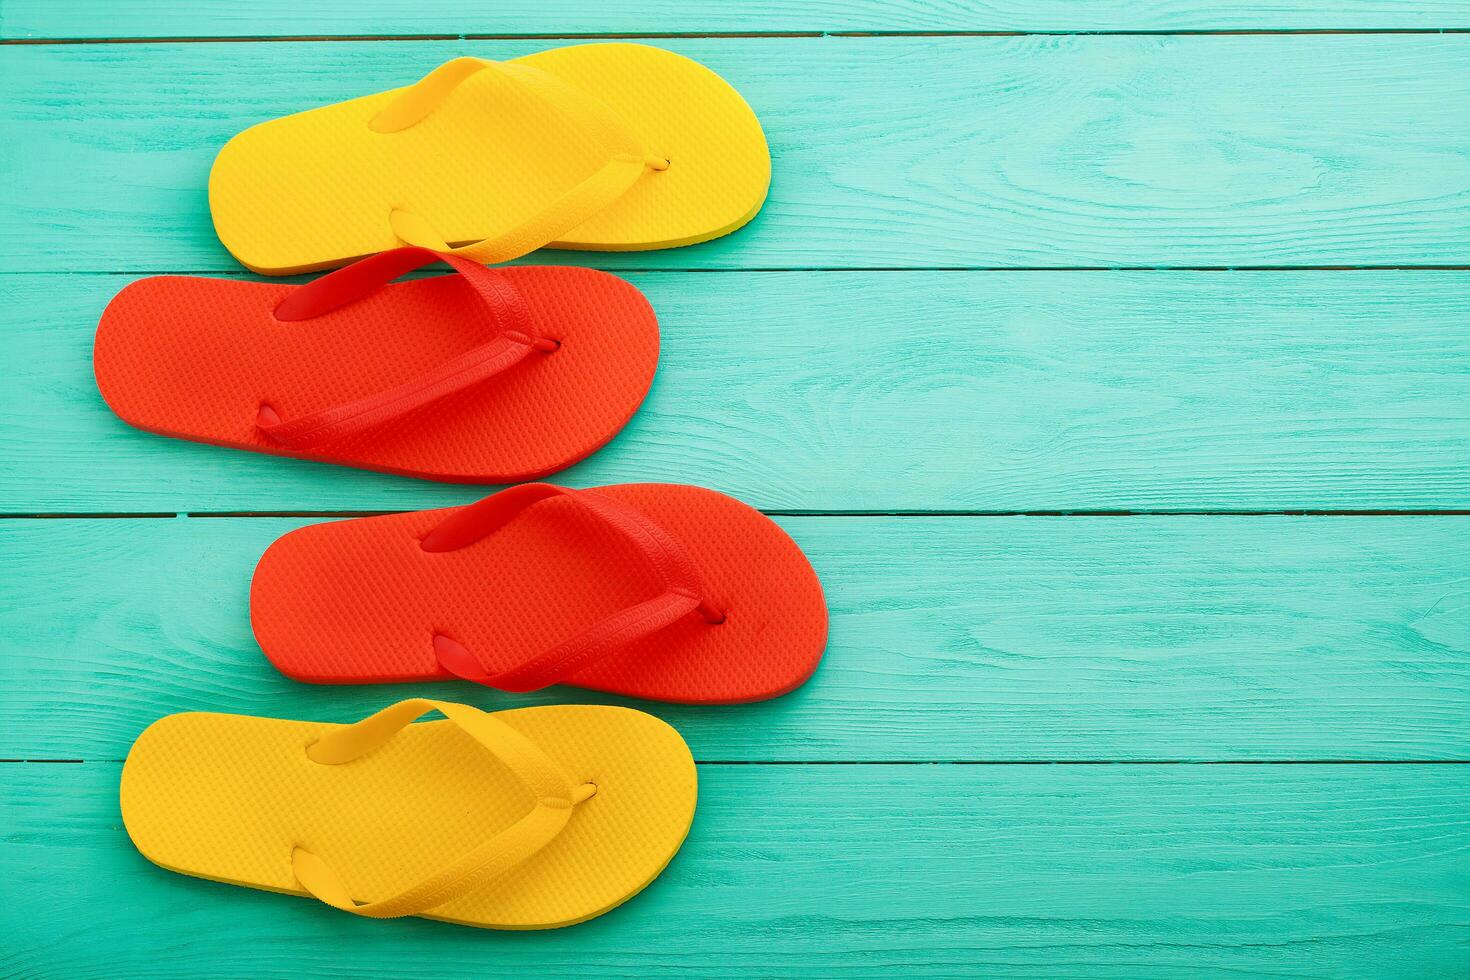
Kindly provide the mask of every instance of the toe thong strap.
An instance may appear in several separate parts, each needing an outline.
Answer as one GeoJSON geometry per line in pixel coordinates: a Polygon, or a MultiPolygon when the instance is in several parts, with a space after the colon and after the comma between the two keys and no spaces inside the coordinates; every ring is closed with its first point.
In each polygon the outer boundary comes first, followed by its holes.
{"type": "Polygon", "coordinates": [[[513,825],[397,894],[365,903],[356,902],[339,874],[320,856],[303,847],[294,847],[291,857],[292,870],[302,888],[325,903],[357,915],[374,918],[392,918],[427,911],[477,889],[528,860],[548,844],[566,826],[576,806],[596,793],[595,785],[575,785],[562,769],[530,740],[497,718],[466,705],[413,698],[390,706],[354,724],[337,727],[305,748],[308,758],[321,765],[343,765],[375,751],[418,716],[437,709],[499,759],[537,797],[530,811],[513,825]]]}
{"type": "Polygon", "coordinates": [[[506,276],[465,259],[415,247],[381,253],[330,273],[292,291],[273,311],[277,320],[288,322],[311,320],[356,302],[407,272],[437,261],[448,263],[472,291],[492,339],[392,388],[285,420],[269,402],[261,405],[256,420],[257,430],[277,444],[301,451],[356,436],[401,418],[426,405],[484,381],[511,368],[536,351],[551,352],[558,348],[556,341],[536,336],[533,318],[523,298],[506,276]]]}
{"type": "Polygon", "coordinates": [[[452,638],[438,633],[434,637],[435,653],[441,668],[456,676],[507,691],[520,692],[536,690],[567,679],[592,662],[608,656],[696,612],[709,624],[720,624],[725,616],[707,597],[696,565],[677,540],[640,510],[593,490],[574,490],[550,484],[534,483],[514,487],[455,511],[421,541],[426,552],[445,552],[467,547],[487,537],[534,503],[554,497],[565,497],[577,503],[632,543],[661,578],[663,590],[657,595],[608,616],[569,639],[503,673],[488,673],[474,654],[452,638]]]}
{"type": "Polygon", "coordinates": [[[668,162],[648,155],[626,123],[589,93],[548,72],[514,61],[502,62],[462,56],[445,63],[400,92],[368,122],[373,131],[389,135],[410,128],[427,117],[470,77],[483,72],[505,87],[508,96],[535,100],[556,120],[578,132],[605,152],[605,163],[544,208],[518,224],[483,239],[453,248],[423,216],[397,207],[387,215],[393,232],[400,241],[489,263],[505,262],[551,243],[605,209],[624,194],[647,171],[664,169],[668,162]]]}

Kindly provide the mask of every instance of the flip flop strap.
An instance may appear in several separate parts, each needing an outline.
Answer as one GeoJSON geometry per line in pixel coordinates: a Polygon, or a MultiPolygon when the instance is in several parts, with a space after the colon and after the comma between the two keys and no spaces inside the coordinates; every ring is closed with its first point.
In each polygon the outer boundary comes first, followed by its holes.
{"type": "Polygon", "coordinates": [[[665,170],[668,160],[650,158],[637,138],[617,115],[589,94],[552,74],[524,64],[463,57],[444,63],[416,83],[401,90],[368,124],[375,132],[391,134],[414,126],[432,113],[463,82],[478,72],[489,72],[524,95],[539,101],[605,151],[606,163],[543,210],[499,235],[456,247],[450,246],[425,218],[401,208],[390,209],[389,219],[393,232],[401,241],[490,264],[506,261],[546,245],[605,209],[624,194],[647,169],[665,170]]]}
{"type": "Polygon", "coordinates": [[[309,759],[323,765],[342,765],[375,751],[416,718],[432,710],[438,710],[498,758],[537,797],[534,807],[511,827],[395,895],[367,903],[356,903],[338,874],[321,857],[298,845],[292,852],[292,868],[300,885],[316,898],[339,909],[369,918],[393,918],[429,910],[477,889],[528,860],[548,844],[566,826],[574,807],[596,793],[592,783],[574,787],[565,773],[530,740],[500,720],[467,705],[414,698],[390,706],[354,724],[335,728],[306,748],[309,759]]]}
{"type": "Polygon", "coordinates": [[[507,277],[465,259],[415,247],[394,249],[362,260],[293,290],[274,312],[280,321],[308,321],[357,301],[405,273],[436,261],[445,261],[470,286],[481,310],[497,335],[493,339],[447,361],[425,373],[386,390],[284,421],[269,403],[261,405],[256,422],[258,430],[273,441],[291,449],[306,450],[358,435],[404,416],[428,404],[479,383],[510,368],[535,351],[552,352],[560,346],[556,341],[535,336],[532,317],[523,299],[507,277]]]}
{"type": "Polygon", "coordinates": [[[705,597],[697,566],[676,539],[639,510],[596,491],[577,491],[543,482],[516,486],[455,511],[422,540],[422,547],[429,552],[444,552],[466,547],[486,538],[534,503],[558,496],[572,500],[634,545],[660,578],[664,588],[658,595],[612,614],[573,637],[505,672],[490,674],[473,653],[447,635],[435,634],[433,642],[440,667],[464,679],[516,693],[537,690],[570,677],[592,662],[608,656],[696,611],[710,624],[724,622],[724,614],[705,597]]]}

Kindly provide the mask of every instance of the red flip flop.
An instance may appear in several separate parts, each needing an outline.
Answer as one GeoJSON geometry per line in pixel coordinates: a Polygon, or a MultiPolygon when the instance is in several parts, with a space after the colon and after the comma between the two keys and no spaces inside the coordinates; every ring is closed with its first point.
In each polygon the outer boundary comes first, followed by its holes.
{"type": "Polygon", "coordinates": [[[612,275],[582,268],[524,267],[491,270],[468,260],[419,248],[401,248],[364,259],[303,286],[193,277],[151,277],[130,284],[113,299],[101,318],[93,353],[98,388],[113,411],[135,427],[184,439],[454,482],[514,482],[560,470],[585,457],[609,440],[629,420],[650,387],[658,356],[658,327],[653,311],[636,287],[612,275]],[[460,275],[391,283],[400,274],[442,260],[460,275]]]}
{"type": "Polygon", "coordinates": [[[769,518],[733,498],[702,488],[661,484],[619,485],[576,491],[547,484],[523,484],[464,507],[324,523],[292,531],[272,544],[257,564],[251,587],[251,618],[256,637],[269,659],[287,676],[314,683],[404,682],[457,677],[517,693],[562,684],[656,700],[692,703],[735,703],[772,698],[798,687],[814,671],[826,644],[827,612],[819,580],[799,547],[769,518]]]}

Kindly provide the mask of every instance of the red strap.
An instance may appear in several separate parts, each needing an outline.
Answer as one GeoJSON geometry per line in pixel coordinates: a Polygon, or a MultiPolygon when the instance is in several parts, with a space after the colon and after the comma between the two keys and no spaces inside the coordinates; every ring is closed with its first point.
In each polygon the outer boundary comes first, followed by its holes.
{"type": "Polygon", "coordinates": [[[455,511],[421,540],[425,552],[445,552],[467,547],[494,533],[532,504],[558,495],[570,498],[629,540],[656,570],[665,587],[659,595],[611,615],[563,643],[501,674],[488,674],[475,656],[459,643],[439,633],[434,636],[435,653],[442,668],[464,679],[516,693],[537,690],[572,676],[590,662],[606,656],[668,626],[696,610],[711,624],[723,623],[724,615],[705,598],[696,566],[679,542],[640,511],[596,491],[578,491],[539,482],[513,487],[455,511]]]}
{"type": "Polygon", "coordinates": [[[556,341],[536,338],[528,306],[507,278],[471,261],[412,246],[380,253],[330,273],[292,291],[273,311],[278,320],[292,322],[312,319],[351,304],[407,272],[443,260],[469,284],[497,334],[494,339],[449,360],[430,371],[394,387],[342,404],[284,421],[268,403],[261,406],[255,423],[261,432],[278,443],[296,449],[308,449],[352,436],[399,418],[434,401],[479,383],[513,366],[534,350],[553,351],[559,346],[556,341]]]}

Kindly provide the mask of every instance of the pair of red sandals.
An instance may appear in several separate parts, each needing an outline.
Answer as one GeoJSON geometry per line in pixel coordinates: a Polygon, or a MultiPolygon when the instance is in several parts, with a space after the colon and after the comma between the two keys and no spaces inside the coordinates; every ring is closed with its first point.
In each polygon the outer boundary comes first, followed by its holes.
{"type": "MultiPolygon", "coordinates": [[[[282,536],[261,557],[251,585],[251,619],[257,638],[272,663],[290,677],[317,683],[376,683],[459,678],[517,693],[562,684],[642,698],[685,703],[734,703],[772,698],[798,687],[813,672],[826,645],[827,612],[818,578],[798,546],[768,517],[722,493],[683,485],[633,484],[578,490],[528,482],[463,507],[312,525],[282,536]]],[[[423,248],[402,248],[372,256],[301,286],[190,277],[151,277],[124,288],[102,314],[93,364],[103,398],[122,419],[141,429],[190,440],[454,482],[511,484],[563,469],[601,447],[627,423],[650,388],[660,348],[656,316],[638,289],[611,274],[571,267],[489,268],[423,248]],[[459,275],[393,283],[400,275],[440,260],[459,275]]]]}

